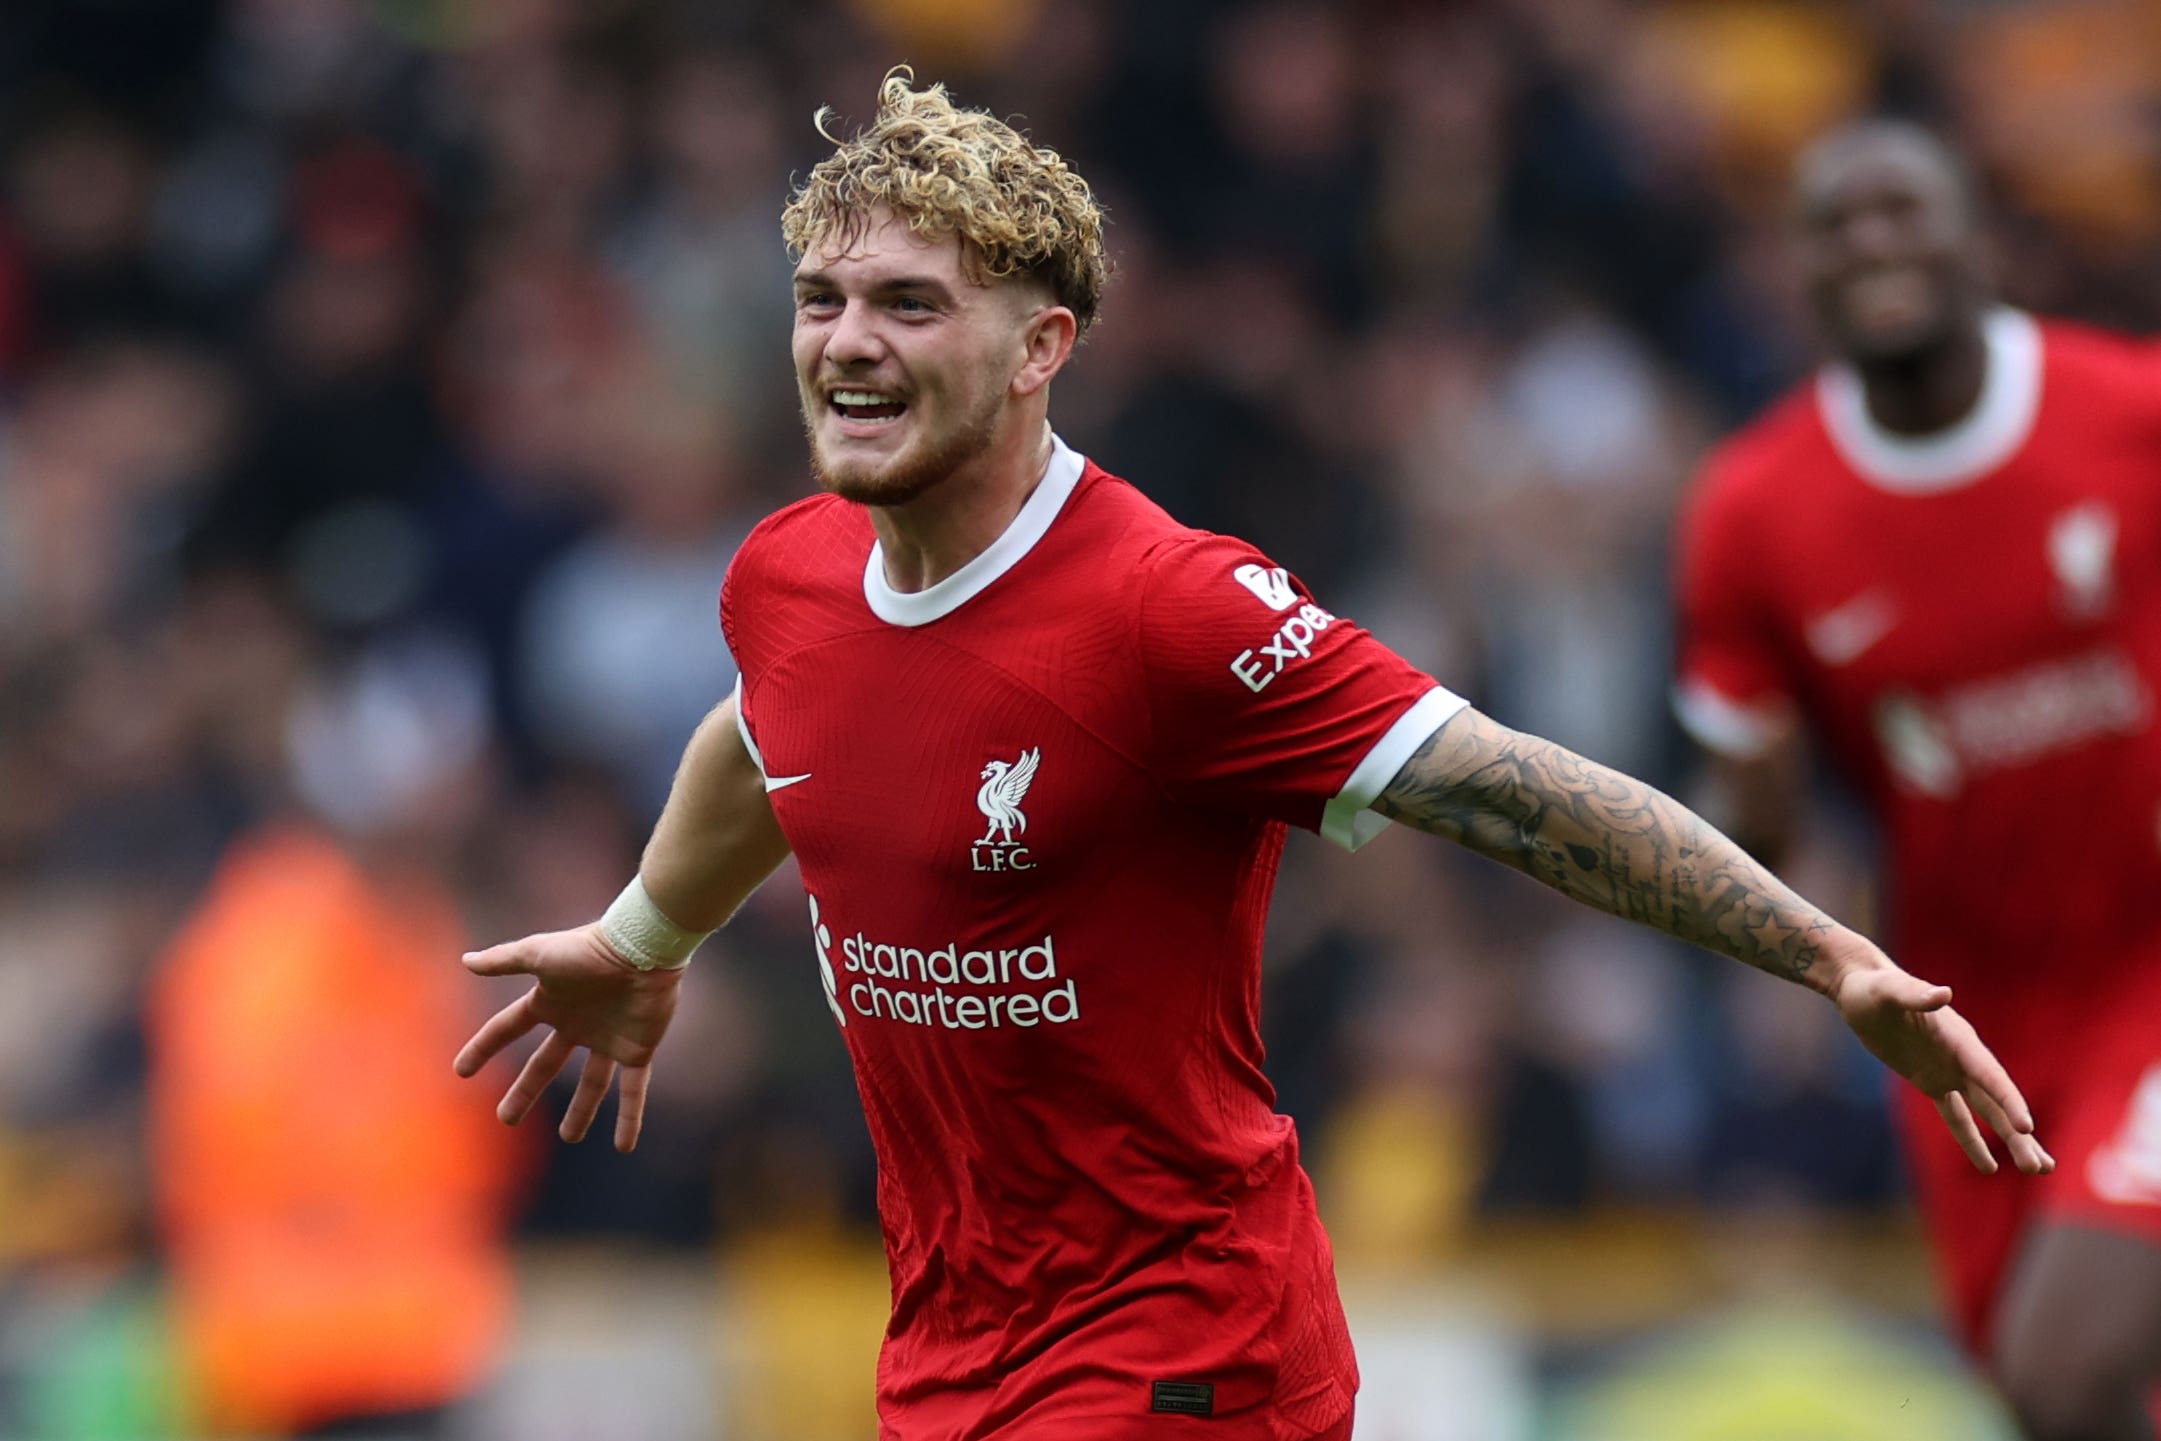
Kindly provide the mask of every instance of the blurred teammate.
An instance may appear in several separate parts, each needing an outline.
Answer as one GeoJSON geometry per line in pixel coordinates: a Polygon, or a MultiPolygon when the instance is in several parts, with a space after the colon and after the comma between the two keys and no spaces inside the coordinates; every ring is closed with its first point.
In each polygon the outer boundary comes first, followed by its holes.
{"type": "Polygon", "coordinates": [[[521,1118],[579,1045],[592,1050],[560,1130],[580,1138],[623,1064],[617,1145],[635,1142],[649,1064],[675,1001],[675,965],[792,851],[802,867],[820,984],[853,1062],[877,1154],[894,1305],[878,1373],[882,1435],[892,1441],[1008,1436],[1044,1441],[1192,1435],[1247,1441],[1348,1436],[1356,1374],[1329,1258],[1289,1119],[1274,1113],[1257,1027],[1262,922],[1288,822],[1354,846],[1393,817],[1463,841],[1572,895],[1826,991],[1873,1047],[1932,1094],[1983,1169],[1994,1168],[1972,1111],[2000,1130],[2022,1168],[2047,1166],[2015,1089],[1938,988],[1917,980],[1783,886],[1687,811],[1647,787],[1479,716],[1240,542],[1190,530],[1058,441],[1047,424],[1049,388],[1096,309],[1106,270],[1098,209],[1079,176],[1001,122],[889,77],[875,124],[813,170],[783,219],[796,267],[794,357],[820,495],[779,511],[748,538],[727,575],[720,608],[744,680],[695,734],[638,875],[598,923],[496,947],[468,960],[476,973],[540,978],[460,1053],[467,1075],[535,1025],[553,1027],[502,1102],[505,1120],[521,1118]]]}
{"type": "Polygon", "coordinates": [[[2034,1438],[2152,1438],[2145,1396],[2161,1370],[2161,730],[2161,355],[2100,334],[2036,320],[1994,302],[1971,189],[1960,163],[1922,130],[1874,122],[1820,141],[1799,166],[1796,205],[1811,302],[1835,363],[1714,455],[1693,494],[1683,547],[1680,712],[1714,756],[1736,834],[1773,859],[1799,814],[1800,736],[1810,735],[1874,808],[1887,839],[1896,950],[1925,974],[1949,983],[2048,1120],[2063,1166],[2040,1184],[1976,1187],[1922,1108],[1900,1097],[1901,1128],[1958,1327],[1994,1370],[2034,1438]]]}

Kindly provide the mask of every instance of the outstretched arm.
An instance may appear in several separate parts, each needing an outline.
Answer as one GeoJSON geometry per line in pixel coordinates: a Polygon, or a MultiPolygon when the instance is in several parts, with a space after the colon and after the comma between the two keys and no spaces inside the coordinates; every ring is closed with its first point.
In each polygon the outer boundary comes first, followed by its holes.
{"type": "Polygon", "coordinates": [[[1464,844],[1593,907],[1661,930],[1826,994],[1871,1051],[1929,1094],[1977,1168],[1996,1169],[1972,1114],[1977,1111],[2003,1136],[2019,1169],[2038,1173],[2053,1164],[2032,1136],[2032,1117],[2010,1078],[1964,1020],[1948,1008],[1950,991],[1907,975],[1874,945],[1798,895],[1695,813],[1651,786],[1466,708],[1428,738],[1373,804],[1381,814],[1464,844]]]}
{"type": "Polygon", "coordinates": [[[668,800],[643,855],[640,872],[649,893],[662,912],[689,930],[708,931],[719,928],[789,855],[789,846],[775,818],[759,768],[743,744],[733,696],[716,707],[698,727],[682,758],[668,800]]]}
{"type": "MultiPolygon", "coordinates": [[[[621,1067],[622,1084],[614,1144],[625,1152],[636,1145],[654,1051],[674,1015],[681,965],[639,965],[619,930],[597,921],[571,930],[533,935],[465,956],[465,965],[478,975],[531,974],[536,984],[484,1024],[455,1059],[458,1075],[471,1077],[497,1054],[537,1026],[552,1028],[497,1107],[507,1124],[519,1123],[580,1046],[589,1054],[558,1133],[569,1142],[583,1139],[621,1067]]],[[[742,743],[731,698],[705,717],[685,750],[667,804],[643,855],[638,882],[658,924],[686,960],[697,938],[722,924],[785,858],[789,849],[774,817],[758,767],[742,743]]]]}

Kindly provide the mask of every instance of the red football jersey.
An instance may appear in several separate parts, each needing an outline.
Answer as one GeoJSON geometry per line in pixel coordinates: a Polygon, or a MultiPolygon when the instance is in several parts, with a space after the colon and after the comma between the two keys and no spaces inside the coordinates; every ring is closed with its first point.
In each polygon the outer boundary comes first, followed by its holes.
{"type": "Polygon", "coordinates": [[[1948,433],[1916,441],[1877,428],[1851,371],[1834,366],[1718,451],[1692,495],[1682,543],[1679,713],[1710,747],[1746,753],[1780,712],[1796,713],[1879,814],[1887,842],[1895,952],[1916,972],[1960,988],[1960,1003],[2000,1050],[2019,1035],[2054,1036],[2161,936],[2161,736],[2154,712],[2161,679],[2161,358],[2114,338],[2001,310],[1987,320],[1989,364],[1981,403],[1948,433]]]}
{"type": "Polygon", "coordinates": [[[1168,1417],[1203,1416],[1223,1441],[1286,1441],[1322,1430],[1348,1410],[1357,1379],[1325,1242],[1288,1118],[1275,1114],[1258,1031],[1261,931],[1287,822],[1354,844],[1384,824],[1366,808],[1411,753],[1463,703],[1310,595],[1246,544],[1180,527],[1146,498],[1059,444],[1045,476],[1001,539],[950,578],[916,594],[892,591],[866,510],[827,495],[796,503],[765,521],[742,546],[723,587],[722,617],[742,672],[739,714],[807,889],[819,979],[852,1061],[876,1150],[894,1305],[878,1372],[884,1437],[952,1441],[1024,1425],[1031,1441],[1156,1435],[1168,1417]]]}

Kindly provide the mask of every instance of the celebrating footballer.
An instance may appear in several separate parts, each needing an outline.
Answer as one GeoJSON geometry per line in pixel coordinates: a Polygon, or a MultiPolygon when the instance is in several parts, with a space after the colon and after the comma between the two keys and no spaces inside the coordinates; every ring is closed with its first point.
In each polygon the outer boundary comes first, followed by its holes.
{"type": "Polygon", "coordinates": [[[579,1140],[619,1076],[618,1146],[636,1143],[649,1074],[690,952],[792,853],[806,891],[814,974],[853,1065],[875,1148],[893,1304],[877,1378],[884,1441],[1106,1441],[1205,1433],[1222,1441],[1348,1438],[1358,1374],[1296,1134],[1264,1075],[1257,1013],[1263,919],[1289,824],[1353,848],[1393,821],[1449,837],[1603,911],[1658,928],[1822,993],[1875,1054],[1911,1081],[1976,1169],[1994,1171],[1988,1128],[2021,1172],[2051,1167],[2020,1092],[1938,985],[1909,974],[1658,790],[1482,716],[1240,540],[1187,529],[1052,431],[1050,390],[1095,316],[1107,275],[1100,213],[1088,186],[1057,154],[898,72],[884,83],[874,122],[811,170],[782,217],[796,267],[793,354],[818,494],[773,514],[746,540],[721,586],[720,617],[743,679],[695,732],[635,879],[598,921],[469,955],[474,973],[535,978],[457,1057],[467,1076],[534,1028],[546,1032],[499,1107],[515,1123],[581,1048],[588,1052],[560,1134],[579,1140]]]}

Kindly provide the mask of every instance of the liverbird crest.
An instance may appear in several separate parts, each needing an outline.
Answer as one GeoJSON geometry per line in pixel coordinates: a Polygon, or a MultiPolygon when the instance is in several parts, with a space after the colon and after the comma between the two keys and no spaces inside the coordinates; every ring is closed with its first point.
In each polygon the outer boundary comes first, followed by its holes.
{"type": "Polygon", "coordinates": [[[991,760],[981,771],[983,782],[977,793],[977,804],[987,820],[986,834],[979,844],[1012,843],[1026,830],[1027,820],[1020,808],[1035,775],[1040,759],[1040,747],[1023,751],[1015,761],[991,760]]]}

